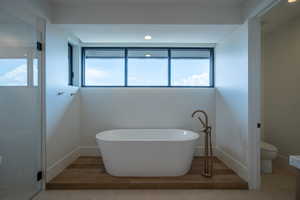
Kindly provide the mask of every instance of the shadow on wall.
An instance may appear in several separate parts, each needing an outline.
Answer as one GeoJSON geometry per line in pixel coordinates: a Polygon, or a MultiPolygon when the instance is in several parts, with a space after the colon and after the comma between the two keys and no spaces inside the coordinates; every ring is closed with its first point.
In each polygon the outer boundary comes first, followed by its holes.
{"type": "Polygon", "coordinates": [[[63,95],[58,96],[56,91],[52,94],[47,95],[55,95],[47,98],[52,99],[52,101],[47,103],[47,166],[49,168],[56,162],[63,157],[68,153],[72,151],[78,147],[80,138],[79,134],[80,124],[79,106],[80,104],[79,89],[70,88],[66,90],[63,95]],[[69,94],[76,93],[76,95],[72,96],[69,94]]]}
{"type": "Polygon", "coordinates": [[[242,120],[241,113],[235,108],[243,106],[236,103],[237,102],[233,102],[231,98],[228,98],[229,96],[234,95],[239,91],[233,88],[227,88],[229,89],[222,88],[222,92],[216,89],[217,102],[217,106],[218,114],[216,114],[216,124],[218,124],[218,127],[223,127],[216,130],[218,134],[216,138],[216,143],[217,147],[224,151],[234,158],[239,159],[245,166],[247,162],[246,154],[247,155],[246,149],[247,145],[247,135],[242,134],[248,129],[247,124],[242,120]]]}

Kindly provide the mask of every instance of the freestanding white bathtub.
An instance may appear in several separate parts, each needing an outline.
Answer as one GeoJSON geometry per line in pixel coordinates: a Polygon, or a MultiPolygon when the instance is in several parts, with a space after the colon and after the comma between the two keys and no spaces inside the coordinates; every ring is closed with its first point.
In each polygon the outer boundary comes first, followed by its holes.
{"type": "Polygon", "coordinates": [[[97,143],[103,159],[106,171],[113,176],[149,177],[166,176],[180,176],[186,174],[190,169],[196,145],[197,140],[200,136],[196,133],[188,130],[168,129],[123,129],[119,130],[104,131],[96,135],[97,143]]]}

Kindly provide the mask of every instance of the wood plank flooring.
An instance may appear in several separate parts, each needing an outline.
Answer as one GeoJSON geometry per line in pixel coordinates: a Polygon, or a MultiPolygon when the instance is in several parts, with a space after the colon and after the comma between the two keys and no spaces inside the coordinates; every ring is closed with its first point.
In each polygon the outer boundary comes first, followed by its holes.
{"type": "Polygon", "coordinates": [[[104,167],[101,157],[80,157],[59,175],[46,184],[46,188],[49,189],[248,189],[248,184],[237,175],[223,163],[215,157],[214,162],[214,178],[206,178],[200,175],[200,171],[203,159],[198,157],[193,160],[192,167],[188,174],[178,177],[128,177],[113,177],[106,173],[104,167]]]}

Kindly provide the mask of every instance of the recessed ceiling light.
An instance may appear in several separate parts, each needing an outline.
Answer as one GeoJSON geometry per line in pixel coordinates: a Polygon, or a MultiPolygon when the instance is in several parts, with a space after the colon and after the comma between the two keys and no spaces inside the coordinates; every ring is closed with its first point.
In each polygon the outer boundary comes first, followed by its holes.
{"type": "Polygon", "coordinates": [[[147,35],[143,38],[146,40],[151,40],[152,38],[152,36],[148,35],[147,35]]]}
{"type": "Polygon", "coordinates": [[[145,54],[145,57],[151,57],[151,54],[145,54]]]}
{"type": "Polygon", "coordinates": [[[297,2],[297,0],[288,0],[288,3],[293,3],[297,2]]]}

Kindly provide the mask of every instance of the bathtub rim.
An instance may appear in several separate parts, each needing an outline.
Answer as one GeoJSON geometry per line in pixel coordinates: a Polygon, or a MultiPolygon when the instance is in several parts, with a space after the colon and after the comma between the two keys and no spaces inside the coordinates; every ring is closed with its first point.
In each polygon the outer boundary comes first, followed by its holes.
{"type": "Polygon", "coordinates": [[[109,129],[111,130],[107,130],[97,133],[96,135],[96,139],[97,141],[112,142],[178,142],[191,141],[198,140],[200,137],[199,133],[196,132],[191,130],[181,129],[109,129]],[[118,138],[120,139],[112,138],[105,138],[104,134],[111,134],[111,132],[116,131],[130,131],[128,130],[133,130],[138,131],[136,130],[143,131],[143,130],[150,131],[148,130],[155,131],[167,131],[165,130],[171,131],[175,131],[186,132],[191,136],[184,138],[164,138],[156,139],[150,138],[152,139],[142,138],[135,139],[129,138],[131,139],[118,138]]]}

